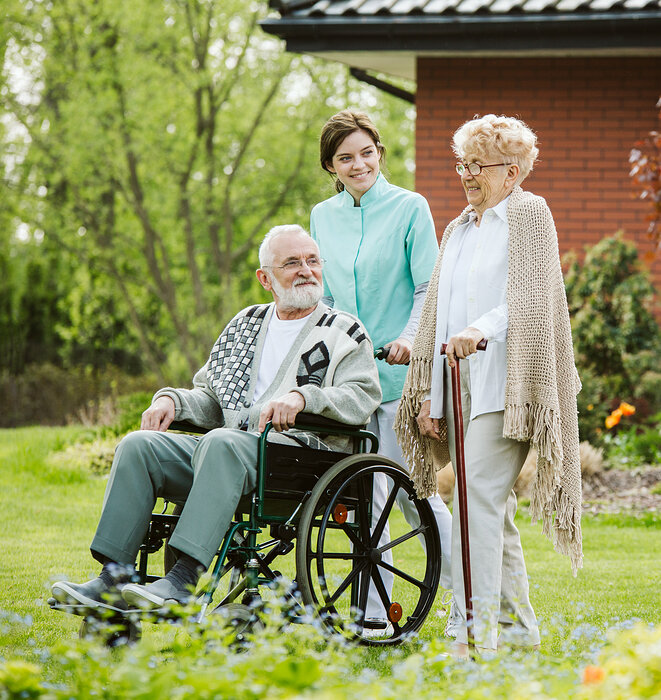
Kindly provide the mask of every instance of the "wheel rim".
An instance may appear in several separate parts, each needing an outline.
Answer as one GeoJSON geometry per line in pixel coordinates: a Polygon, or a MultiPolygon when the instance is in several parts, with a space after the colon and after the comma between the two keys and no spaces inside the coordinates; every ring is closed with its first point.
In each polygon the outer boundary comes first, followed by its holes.
{"type": "Polygon", "coordinates": [[[297,548],[297,567],[305,601],[315,606],[327,627],[370,644],[393,644],[420,628],[433,603],[440,574],[440,544],[435,520],[428,503],[417,499],[410,478],[397,464],[383,457],[358,455],[339,464],[315,490],[301,518],[297,548]],[[391,625],[382,636],[374,637],[364,629],[363,612],[366,608],[370,583],[373,583],[373,597],[381,601],[381,613],[391,625]],[[371,484],[376,475],[381,479],[388,477],[390,485],[384,508],[378,521],[372,521],[369,511],[371,484]],[[407,498],[411,504],[408,509],[417,515],[419,526],[409,526],[394,503],[407,498]],[[387,524],[390,530],[389,538],[383,534],[387,524]],[[392,589],[388,584],[389,575],[393,578],[392,589]]]}

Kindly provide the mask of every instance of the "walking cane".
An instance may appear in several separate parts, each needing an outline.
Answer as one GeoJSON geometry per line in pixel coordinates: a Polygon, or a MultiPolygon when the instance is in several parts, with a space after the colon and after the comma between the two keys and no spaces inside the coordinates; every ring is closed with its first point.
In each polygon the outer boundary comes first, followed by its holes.
{"type": "MultiPolygon", "coordinates": [[[[459,359],[456,358],[455,365],[451,371],[453,407],[456,460],[456,480],[458,492],[458,497],[461,543],[462,547],[462,563],[468,640],[468,645],[471,650],[474,646],[474,640],[471,623],[473,619],[472,600],[472,590],[470,556],[468,517],[467,507],[463,420],[461,400],[461,392],[459,359]]],[[[477,345],[477,350],[485,350],[487,346],[487,340],[483,339],[477,345]]],[[[447,345],[442,343],[441,354],[445,354],[447,345]]]]}

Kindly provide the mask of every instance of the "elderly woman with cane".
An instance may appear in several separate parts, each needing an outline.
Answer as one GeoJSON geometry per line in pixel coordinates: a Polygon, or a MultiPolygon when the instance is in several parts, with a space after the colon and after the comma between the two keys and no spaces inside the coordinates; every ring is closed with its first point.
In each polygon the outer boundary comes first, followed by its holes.
{"type": "Polygon", "coordinates": [[[454,133],[453,149],[458,159],[456,168],[469,205],[444,231],[435,268],[431,278],[411,356],[411,363],[394,427],[421,497],[436,492],[435,465],[452,459],[456,473],[456,446],[451,386],[451,369],[460,362],[463,438],[470,559],[464,562],[457,505],[459,497],[455,488],[452,548],[452,578],[454,595],[462,620],[455,648],[457,656],[467,655],[469,638],[480,650],[497,650],[499,622],[505,633],[499,641],[537,649],[540,639],[536,618],[530,603],[528,581],[519,534],[514,522],[516,499],[513,487],[531,446],[537,450],[537,469],[532,489],[530,510],[533,520],[542,518],[544,532],[552,537],[557,551],[569,555],[574,573],[582,564],[581,525],[581,488],[576,397],[581,385],[575,368],[569,318],[553,217],[544,199],[520,188],[538,156],[535,134],[519,119],[490,114],[467,122],[454,133]],[[472,625],[467,629],[463,563],[472,578],[472,625]],[[484,352],[475,352],[483,340],[489,341],[484,352]]]}

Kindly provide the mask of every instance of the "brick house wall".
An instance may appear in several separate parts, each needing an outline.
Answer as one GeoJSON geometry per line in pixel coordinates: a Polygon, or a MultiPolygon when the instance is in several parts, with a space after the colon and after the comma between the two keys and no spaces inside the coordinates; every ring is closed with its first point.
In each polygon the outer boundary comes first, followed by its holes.
{"type": "MultiPolygon", "coordinates": [[[[541,157],[522,187],[545,197],[555,218],[561,254],[571,249],[582,251],[584,246],[622,229],[626,237],[636,241],[641,256],[654,247],[645,232],[648,205],[632,197],[628,158],[633,143],[649,131],[659,127],[655,105],[661,93],[661,60],[657,57],[575,58],[419,58],[417,70],[416,187],[429,201],[440,237],[448,222],[460,212],[466,202],[454,170],[455,159],[450,150],[451,136],[458,126],[476,114],[494,113],[518,116],[537,132],[541,157]]],[[[655,287],[661,291],[661,253],[650,265],[655,287]]]]}

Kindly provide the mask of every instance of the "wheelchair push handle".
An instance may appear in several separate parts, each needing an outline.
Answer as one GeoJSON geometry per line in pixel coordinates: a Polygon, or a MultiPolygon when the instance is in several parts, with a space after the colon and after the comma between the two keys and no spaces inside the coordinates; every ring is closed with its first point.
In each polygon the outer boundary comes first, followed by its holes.
{"type": "MultiPolygon", "coordinates": [[[[382,347],[378,347],[374,352],[374,358],[378,360],[386,360],[389,354],[390,348],[382,347]]],[[[477,345],[477,350],[483,351],[487,349],[488,340],[483,338],[477,345]]],[[[441,354],[444,355],[446,350],[447,344],[443,343],[441,347],[441,354]]]]}
{"type": "MultiPolygon", "coordinates": [[[[378,360],[387,360],[390,353],[390,346],[388,347],[381,347],[377,348],[374,352],[374,358],[378,360]]],[[[410,362],[403,363],[406,367],[411,363],[410,362]]]]}

